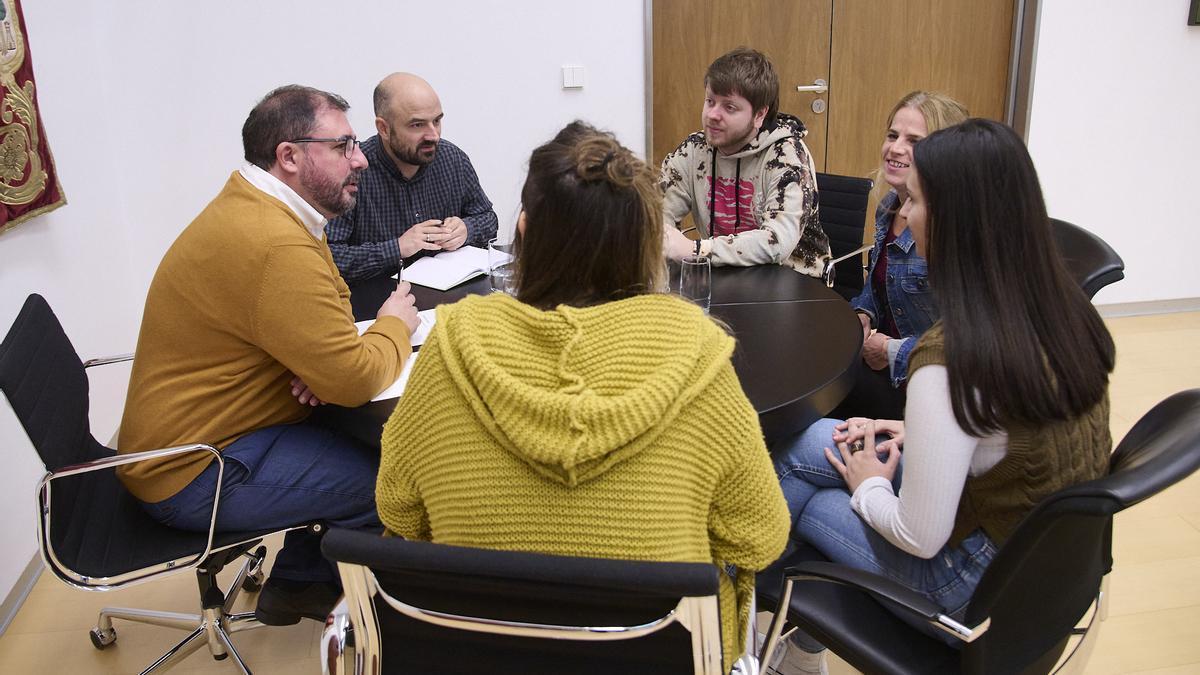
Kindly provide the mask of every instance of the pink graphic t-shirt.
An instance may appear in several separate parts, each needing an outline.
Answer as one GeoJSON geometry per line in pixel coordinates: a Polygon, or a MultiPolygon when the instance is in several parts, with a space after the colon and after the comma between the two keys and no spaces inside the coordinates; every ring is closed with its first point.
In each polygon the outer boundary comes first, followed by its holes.
{"type": "Polygon", "coordinates": [[[712,184],[713,179],[710,175],[710,212],[715,215],[710,227],[712,236],[721,236],[734,234],[759,228],[753,202],[755,190],[752,180],[737,181],[733,178],[723,177],[716,178],[715,191],[712,184]]]}

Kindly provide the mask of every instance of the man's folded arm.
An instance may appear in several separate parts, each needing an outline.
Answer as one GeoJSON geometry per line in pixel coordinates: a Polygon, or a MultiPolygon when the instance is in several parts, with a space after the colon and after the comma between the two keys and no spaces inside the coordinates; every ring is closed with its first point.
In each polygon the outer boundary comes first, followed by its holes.
{"type": "Polygon", "coordinates": [[[336,281],[319,251],[309,246],[279,246],[270,253],[264,266],[255,304],[254,331],[257,344],[304,381],[320,400],[344,406],[357,406],[369,401],[398,377],[405,361],[411,353],[408,329],[397,317],[382,317],[361,338],[357,333],[347,304],[338,293],[336,281]]]}

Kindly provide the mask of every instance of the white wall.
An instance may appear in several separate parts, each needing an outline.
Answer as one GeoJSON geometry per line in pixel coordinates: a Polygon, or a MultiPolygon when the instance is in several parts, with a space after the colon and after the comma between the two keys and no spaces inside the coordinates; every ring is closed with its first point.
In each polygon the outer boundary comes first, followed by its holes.
{"type": "Polygon", "coordinates": [[[1130,2],[1123,0],[1042,0],[1028,145],[1036,164],[1051,215],[1071,221],[1098,234],[1113,246],[1126,262],[1126,279],[1101,291],[1094,300],[1100,304],[1200,297],[1200,277],[1195,272],[1195,253],[1200,250],[1200,218],[1195,201],[1200,191],[1197,168],[1200,144],[1200,27],[1186,25],[1189,0],[1130,2]]]}
{"type": "MultiPolygon", "coordinates": [[[[161,2],[154,0],[42,0],[24,3],[42,115],[69,205],[0,235],[0,331],[6,331],[28,292],[45,294],[83,358],[133,350],[147,286],[162,254],[179,232],[216,193],[241,160],[240,127],[253,103],[275,85],[297,82],[335,91],[352,103],[350,119],[361,139],[374,133],[371,92],[378,80],[393,70],[409,70],[425,76],[440,93],[445,111],[444,134],[469,153],[504,227],[514,222],[529,151],[577,117],[612,131],[635,152],[644,148],[642,0],[524,0],[520,3],[450,0],[435,4],[382,0],[338,4],[312,0],[259,0],[255,2],[161,2]],[[582,90],[562,91],[560,69],[563,64],[585,65],[588,85],[582,90]]],[[[42,469],[5,400],[0,406],[0,447],[5,448],[5,469],[0,476],[0,599],[5,595],[35,551],[33,486],[42,469]]],[[[117,426],[123,389],[120,374],[91,380],[95,436],[106,442],[117,426]]]]}

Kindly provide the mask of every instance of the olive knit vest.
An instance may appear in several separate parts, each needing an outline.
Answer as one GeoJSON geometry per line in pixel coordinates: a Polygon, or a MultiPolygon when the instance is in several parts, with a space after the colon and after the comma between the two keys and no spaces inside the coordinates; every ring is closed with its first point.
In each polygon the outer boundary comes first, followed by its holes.
{"type": "MultiPolygon", "coordinates": [[[[968,476],[963,490],[949,544],[956,545],[970,533],[981,527],[996,545],[1003,544],[1028,512],[1045,497],[1063,488],[1107,474],[1112,442],[1109,427],[1109,402],[1107,394],[1086,413],[1075,418],[1034,427],[1011,425],[1005,428],[1008,438],[1006,455],[998,464],[979,476],[968,476]]],[[[910,378],[925,365],[945,365],[944,337],[940,321],[923,335],[910,357],[910,378]]]]}

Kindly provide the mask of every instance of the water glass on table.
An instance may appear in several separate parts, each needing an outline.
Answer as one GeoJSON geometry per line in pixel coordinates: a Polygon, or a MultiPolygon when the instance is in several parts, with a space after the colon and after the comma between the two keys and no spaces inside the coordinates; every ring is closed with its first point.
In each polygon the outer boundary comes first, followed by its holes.
{"type": "Polygon", "coordinates": [[[679,292],[682,297],[699,305],[705,314],[709,313],[711,298],[711,264],[708,256],[698,255],[691,255],[683,258],[680,262],[681,266],[679,292]]]}
{"type": "Polygon", "coordinates": [[[503,240],[499,238],[493,238],[488,243],[489,279],[492,291],[507,293],[511,295],[515,293],[513,278],[515,270],[515,259],[513,255],[514,243],[510,240],[503,240]]]}

